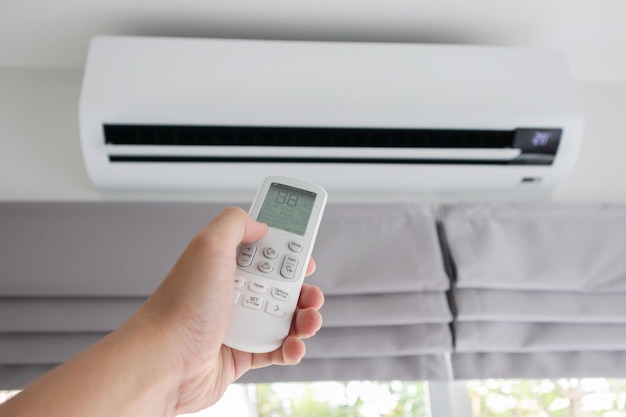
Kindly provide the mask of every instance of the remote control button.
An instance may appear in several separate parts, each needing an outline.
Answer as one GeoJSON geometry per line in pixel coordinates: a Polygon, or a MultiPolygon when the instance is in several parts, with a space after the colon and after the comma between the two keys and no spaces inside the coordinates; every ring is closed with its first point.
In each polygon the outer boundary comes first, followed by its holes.
{"type": "Polygon", "coordinates": [[[303,248],[302,244],[298,241],[293,240],[289,242],[288,246],[291,251],[298,253],[302,251],[303,249],[303,248]]]}
{"type": "Polygon", "coordinates": [[[266,292],[268,288],[267,284],[264,283],[259,281],[254,281],[250,283],[249,287],[251,291],[258,293],[264,293],[266,292]]]}
{"type": "Polygon", "coordinates": [[[238,303],[241,296],[241,293],[237,292],[235,292],[234,295],[234,300],[233,304],[237,304],[238,303]]]}
{"type": "Polygon", "coordinates": [[[249,295],[244,298],[243,302],[243,306],[253,309],[260,310],[263,304],[263,298],[253,295],[249,295]]]}
{"type": "Polygon", "coordinates": [[[238,258],[237,262],[239,266],[244,267],[250,266],[251,264],[257,249],[254,244],[248,244],[243,246],[238,258]]]}
{"type": "Polygon", "coordinates": [[[244,279],[240,277],[236,277],[234,283],[235,288],[241,288],[244,286],[245,282],[245,280],[244,279]]]}
{"type": "Polygon", "coordinates": [[[280,273],[285,278],[290,279],[294,277],[298,261],[297,258],[293,257],[294,256],[287,255],[284,260],[280,273]]]}
{"type": "Polygon", "coordinates": [[[272,272],[273,270],[273,266],[268,262],[263,262],[259,264],[258,268],[261,272],[268,273],[272,272]]]}
{"type": "Polygon", "coordinates": [[[267,313],[277,317],[283,317],[285,314],[285,310],[280,304],[276,303],[270,302],[267,307],[266,310],[267,313]]]}
{"type": "Polygon", "coordinates": [[[269,259],[274,259],[278,256],[278,252],[273,248],[271,247],[269,247],[264,249],[264,256],[269,259]]]}
{"type": "Polygon", "coordinates": [[[277,300],[284,301],[284,302],[289,301],[290,297],[289,293],[286,291],[282,289],[278,288],[274,288],[271,293],[273,297],[277,299],[277,300]]]}

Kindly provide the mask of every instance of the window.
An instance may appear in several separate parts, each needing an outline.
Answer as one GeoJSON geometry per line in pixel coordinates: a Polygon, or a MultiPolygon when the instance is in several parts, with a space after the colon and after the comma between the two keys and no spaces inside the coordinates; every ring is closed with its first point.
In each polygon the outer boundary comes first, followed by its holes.
{"type": "Polygon", "coordinates": [[[12,397],[20,392],[19,390],[0,390],[0,404],[4,403],[6,401],[12,397]]]}
{"type": "Polygon", "coordinates": [[[236,415],[240,417],[280,417],[313,416],[336,417],[409,417],[431,417],[427,382],[375,381],[350,381],[344,382],[331,381],[325,382],[255,384],[233,384],[219,403],[209,409],[186,416],[191,417],[214,417],[226,415],[236,415]]]}
{"type": "MultiPolygon", "coordinates": [[[[428,382],[389,381],[385,382],[366,381],[254,384],[232,384],[220,402],[208,409],[184,416],[189,417],[215,417],[234,414],[240,417],[281,417],[304,416],[345,417],[457,417],[465,416],[480,417],[503,417],[513,416],[536,417],[626,417],[626,379],[584,378],[583,379],[499,380],[494,379],[466,381],[467,391],[459,391],[464,398],[449,397],[449,401],[462,404],[466,401],[471,410],[462,410],[459,415],[452,415],[446,410],[440,410],[438,405],[430,402],[428,382]]],[[[20,391],[0,391],[0,404],[20,391]]]]}
{"type": "Polygon", "coordinates": [[[222,400],[216,406],[201,412],[189,415],[195,417],[214,417],[226,415],[237,415],[243,417],[289,417],[293,416],[368,417],[430,416],[435,417],[507,417],[512,416],[537,417],[626,417],[626,380],[597,378],[584,379],[498,380],[493,379],[462,382],[449,382],[467,388],[462,390],[450,390],[451,395],[447,401],[462,405],[461,409],[451,413],[452,407],[441,409],[441,403],[430,401],[429,384],[425,382],[402,382],[398,381],[382,382],[364,381],[258,384],[241,384],[232,386],[222,400]],[[241,408],[245,402],[249,408],[241,408]]]}
{"type": "Polygon", "coordinates": [[[583,379],[553,379],[531,380],[481,380],[469,381],[467,385],[473,417],[498,417],[509,416],[542,417],[613,417],[626,416],[626,380],[620,379],[587,378],[583,379]]]}

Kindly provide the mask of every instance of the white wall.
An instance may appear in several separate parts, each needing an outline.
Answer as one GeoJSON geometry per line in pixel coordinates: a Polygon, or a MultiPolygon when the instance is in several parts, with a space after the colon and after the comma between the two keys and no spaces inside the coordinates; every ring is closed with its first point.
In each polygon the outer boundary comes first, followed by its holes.
{"type": "Polygon", "coordinates": [[[82,75],[81,70],[49,70],[1,69],[0,74],[0,143],[0,200],[92,200],[98,197],[88,179],[82,161],[78,132],[78,100],[82,75]]]}
{"type": "Polygon", "coordinates": [[[561,201],[592,202],[626,202],[626,83],[592,82],[577,82],[585,119],[585,132],[582,146],[578,161],[571,175],[554,194],[554,199],[561,201]]]}
{"type": "MultiPolygon", "coordinates": [[[[3,68],[0,72],[0,201],[92,201],[105,198],[95,191],[88,179],[82,161],[79,142],[77,110],[82,71],[77,69],[37,69],[3,68]]],[[[554,194],[552,200],[567,202],[626,203],[626,136],[624,129],[626,114],[626,82],[577,81],[586,122],[586,127],[581,154],[573,173],[554,194]]],[[[157,199],[207,199],[207,196],[176,196],[168,195],[157,199]]]]}

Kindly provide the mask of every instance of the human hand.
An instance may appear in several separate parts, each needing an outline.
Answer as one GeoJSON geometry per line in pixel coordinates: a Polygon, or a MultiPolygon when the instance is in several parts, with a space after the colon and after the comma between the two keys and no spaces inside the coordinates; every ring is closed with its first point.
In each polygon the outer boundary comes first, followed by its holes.
{"type": "MultiPolygon", "coordinates": [[[[169,416],[192,412],[208,407],[220,399],[228,385],[248,370],[274,364],[283,365],[299,363],[304,354],[304,339],[315,334],[321,326],[321,316],[318,310],[323,303],[323,294],[318,288],[305,284],[302,289],[290,332],[280,348],[270,353],[253,354],[235,350],[222,345],[231,314],[236,266],[236,249],[239,244],[253,242],[267,234],[267,226],[253,220],[242,209],[230,208],[220,213],[208,226],[194,237],[162,283],[137,312],[119,328],[92,346],[30,384],[19,394],[0,406],[0,417],[42,415],[50,417],[77,417],[87,415],[94,417],[116,416],[120,417],[169,416]]],[[[314,272],[315,263],[310,261],[307,274],[314,272]]]]}
{"type": "MultiPolygon", "coordinates": [[[[321,326],[322,320],[318,309],[323,305],[323,293],[316,287],[304,284],[289,335],[279,349],[269,353],[253,354],[232,349],[222,344],[229,322],[234,291],[234,278],[236,267],[236,248],[241,243],[250,243],[263,237],[268,230],[266,225],[255,221],[239,208],[228,208],[221,213],[203,230],[194,237],[164,281],[137,314],[138,319],[155,318],[161,323],[165,334],[177,357],[179,376],[178,398],[175,407],[176,414],[185,413],[205,408],[216,402],[223,394],[228,385],[249,370],[275,364],[281,365],[298,364],[306,351],[302,340],[315,334],[321,326]]],[[[307,276],[315,271],[315,264],[312,259],[308,265],[307,276]]]]}

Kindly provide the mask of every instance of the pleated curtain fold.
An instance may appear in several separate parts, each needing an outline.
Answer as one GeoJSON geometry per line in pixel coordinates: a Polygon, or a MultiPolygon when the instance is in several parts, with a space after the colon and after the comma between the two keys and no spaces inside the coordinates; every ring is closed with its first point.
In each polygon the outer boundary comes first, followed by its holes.
{"type": "MultiPolygon", "coordinates": [[[[18,388],[42,373],[92,344],[117,327],[137,310],[166,274],[193,235],[226,206],[200,203],[108,203],[0,203],[0,269],[3,284],[0,290],[0,389],[18,388]]],[[[324,326],[315,337],[307,341],[307,356],[298,367],[273,367],[251,371],[243,377],[244,382],[371,379],[446,379],[450,377],[450,354],[452,350],[451,316],[446,297],[450,282],[442,266],[442,256],[432,207],[425,205],[336,205],[328,207],[313,255],[319,268],[307,281],[321,287],[327,297],[323,308],[324,326]]]]}
{"type": "Polygon", "coordinates": [[[455,270],[453,295],[456,313],[454,325],[455,347],[453,370],[455,378],[529,378],[587,376],[626,376],[626,364],[623,360],[626,349],[626,208],[621,206],[591,205],[503,204],[442,206],[440,217],[455,270]]]}
{"type": "MultiPolygon", "coordinates": [[[[625,377],[626,369],[626,207],[602,205],[505,204],[451,204],[438,206],[415,204],[331,204],[327,209],[313,254],[318,268],[307,281],[325,292],[324,325],[315,337],[307,340],[307,354],[299,366],[263,368],[245,374],[241,382],[373,379],[434,380],[481,378],[625,377]]],[[[60,203],[23,202],[0,205],[0,389],[16,389],[105,336],[133,314],[163,279],[190,239],[226,206],[219,204],[134,202],[60,203]]]]}

